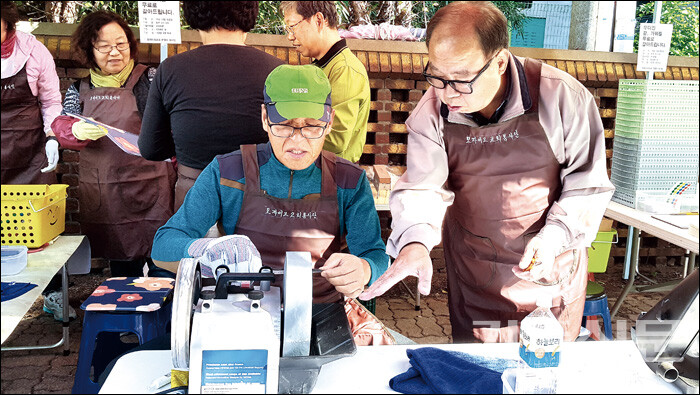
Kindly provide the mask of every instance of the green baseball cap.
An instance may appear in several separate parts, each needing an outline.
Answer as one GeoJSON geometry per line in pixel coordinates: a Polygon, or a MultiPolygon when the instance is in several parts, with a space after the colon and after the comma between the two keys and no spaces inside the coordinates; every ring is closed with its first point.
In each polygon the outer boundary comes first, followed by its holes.
{"type": "Polygon", "coordinates": [[[331,122],[331,89],[329,80],[320,68],[314,65],[281,65],[274,69],[268,76],[265,82],[264,93],[264,100],[270,122],[277,123],[296,118],[311,118],[327,122],[331,122]]]}

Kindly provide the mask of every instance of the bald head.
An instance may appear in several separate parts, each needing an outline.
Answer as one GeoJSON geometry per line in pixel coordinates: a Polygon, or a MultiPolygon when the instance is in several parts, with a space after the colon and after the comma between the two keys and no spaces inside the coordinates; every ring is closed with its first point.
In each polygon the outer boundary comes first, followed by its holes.
{"type": "Polygon", "coordinates": [[[490,2],[473,2],[461,1],[451,3],[439,9],[428,24],[427,33],[427,45],[430,50],[431,42],[434,46],[438,43],[449,46],[455,51],[472,49],[476,45],[488,58],[503,48],[508,48],[508,35],[507,20],[501,11],[490,2]]]}

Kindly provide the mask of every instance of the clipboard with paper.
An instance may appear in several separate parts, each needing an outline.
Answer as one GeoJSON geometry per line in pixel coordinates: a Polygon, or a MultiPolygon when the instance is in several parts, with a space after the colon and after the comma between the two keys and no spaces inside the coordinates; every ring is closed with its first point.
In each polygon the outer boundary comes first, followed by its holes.
{"type": "Polygon", "coordinates": [[[137,156],[141,156],[138,146],[138,140],[139,136],[121,129],[117,128],[111,126],[95,120],[91,118],[76,114],[68,113],[67,115],[104,129],[107,133],[107,137],[125,153],[137,156]]]}

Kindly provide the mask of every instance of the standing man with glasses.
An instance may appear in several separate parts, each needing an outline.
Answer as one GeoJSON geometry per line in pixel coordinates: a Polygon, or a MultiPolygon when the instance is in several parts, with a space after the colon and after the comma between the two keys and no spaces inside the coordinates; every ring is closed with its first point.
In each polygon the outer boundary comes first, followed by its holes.
{"type": "Polygon", "coordinates": [[[313,64],[321,68],[328,78],[332,88],[332,106],[336,114],[331,133],[327,137],[323,148],[343,158],[355,163],[359,162],[365,144],[370,105],[370,92],[368,75],[364,66],[348,48],[345,40],[340,38],[338,31],[338,16],[334,1],[282,1],[280,7],[286,26],[287,37],[299,53],[314,60],[313,64]]]}
{"type": "Polygon", "coordinates": [[[322,149],[335,113],[330,105],[331,89],[327,78],[320,69],[312,65],[298,66],[282,65],[272,71],[265,82],[262,126],[269,136],[269,144],[242,145],[240,150],[216,157],[204,170],[188,193],[181,208],[156,234],[153,247],[153,256],[160,267],[176,272],[180,259],[204,255],[212,239],[204,238],[207,231],[220,217],[226,234],[247,236],[255,248],[240,240],[219,244],[217,254],[226,254],[231,262],[235,262],[243,244],[260,253],[262,264],[282,270],[286,251],[309,251],[316,268],[322,269],[322,275],[314,277],[314,301],[319,304],[340,301],[343,296],[354,298],[386,270],[388,262],[370,187],[364,171],[357,166],[322,149]],[[347,242],[349,253],[339,253],[343,236],[347,242]]]}
{"type": "Polygon", "coordinates": [[[417,276],[420,293],[429,294],[433,269],[429,251],[442,240],[447,271],[450,318],[454,341],[517,342],[519,322],[534,309],[537,296],[544,294],[553,296],[553,311],[564,328],[566,341],[575,340],[580,330],[587,283],[587,247],[591,245],[614,188],[607,177],[603,128],[594,98],[584,86],[568,74],[533,59],[517,58],[509,52],[507,22],[502,12],[489,2],[454,2],[437,11],[427,27],[428,62],[423,74],[431,86],[406,122],[409,131],[407,169],[392,192],[390,203],[393,220],[387,251],[397,258],[389,270],[362,295],[362,299],[376,297],[407,276],[417,276]]]}

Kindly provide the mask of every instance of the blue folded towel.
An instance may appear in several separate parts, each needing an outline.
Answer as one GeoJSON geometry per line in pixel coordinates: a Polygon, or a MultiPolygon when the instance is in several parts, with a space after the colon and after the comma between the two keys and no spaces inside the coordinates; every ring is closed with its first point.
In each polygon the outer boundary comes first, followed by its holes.
{"type": "Polygon", "coordinates": [[[1,282],[1,292],[0,301],[3,302],[11,300],[22,295],[38,285],[32,283],[14,282],[1,282]]]}
{"type": "Polygon", "coordinates": [[[411,367],[404,373],[398,375],[391,379],[389,384],[392,389],[398,392],[409,394],[473,393],[496,394],[502,393],[502,386],[501,375],[505,369],[517,367],[519,363],[515,360],[482,357],[459,352],[447,351],[432,347],[427,347],[416,349],[408,349],[407,353],[411,367]]]}

